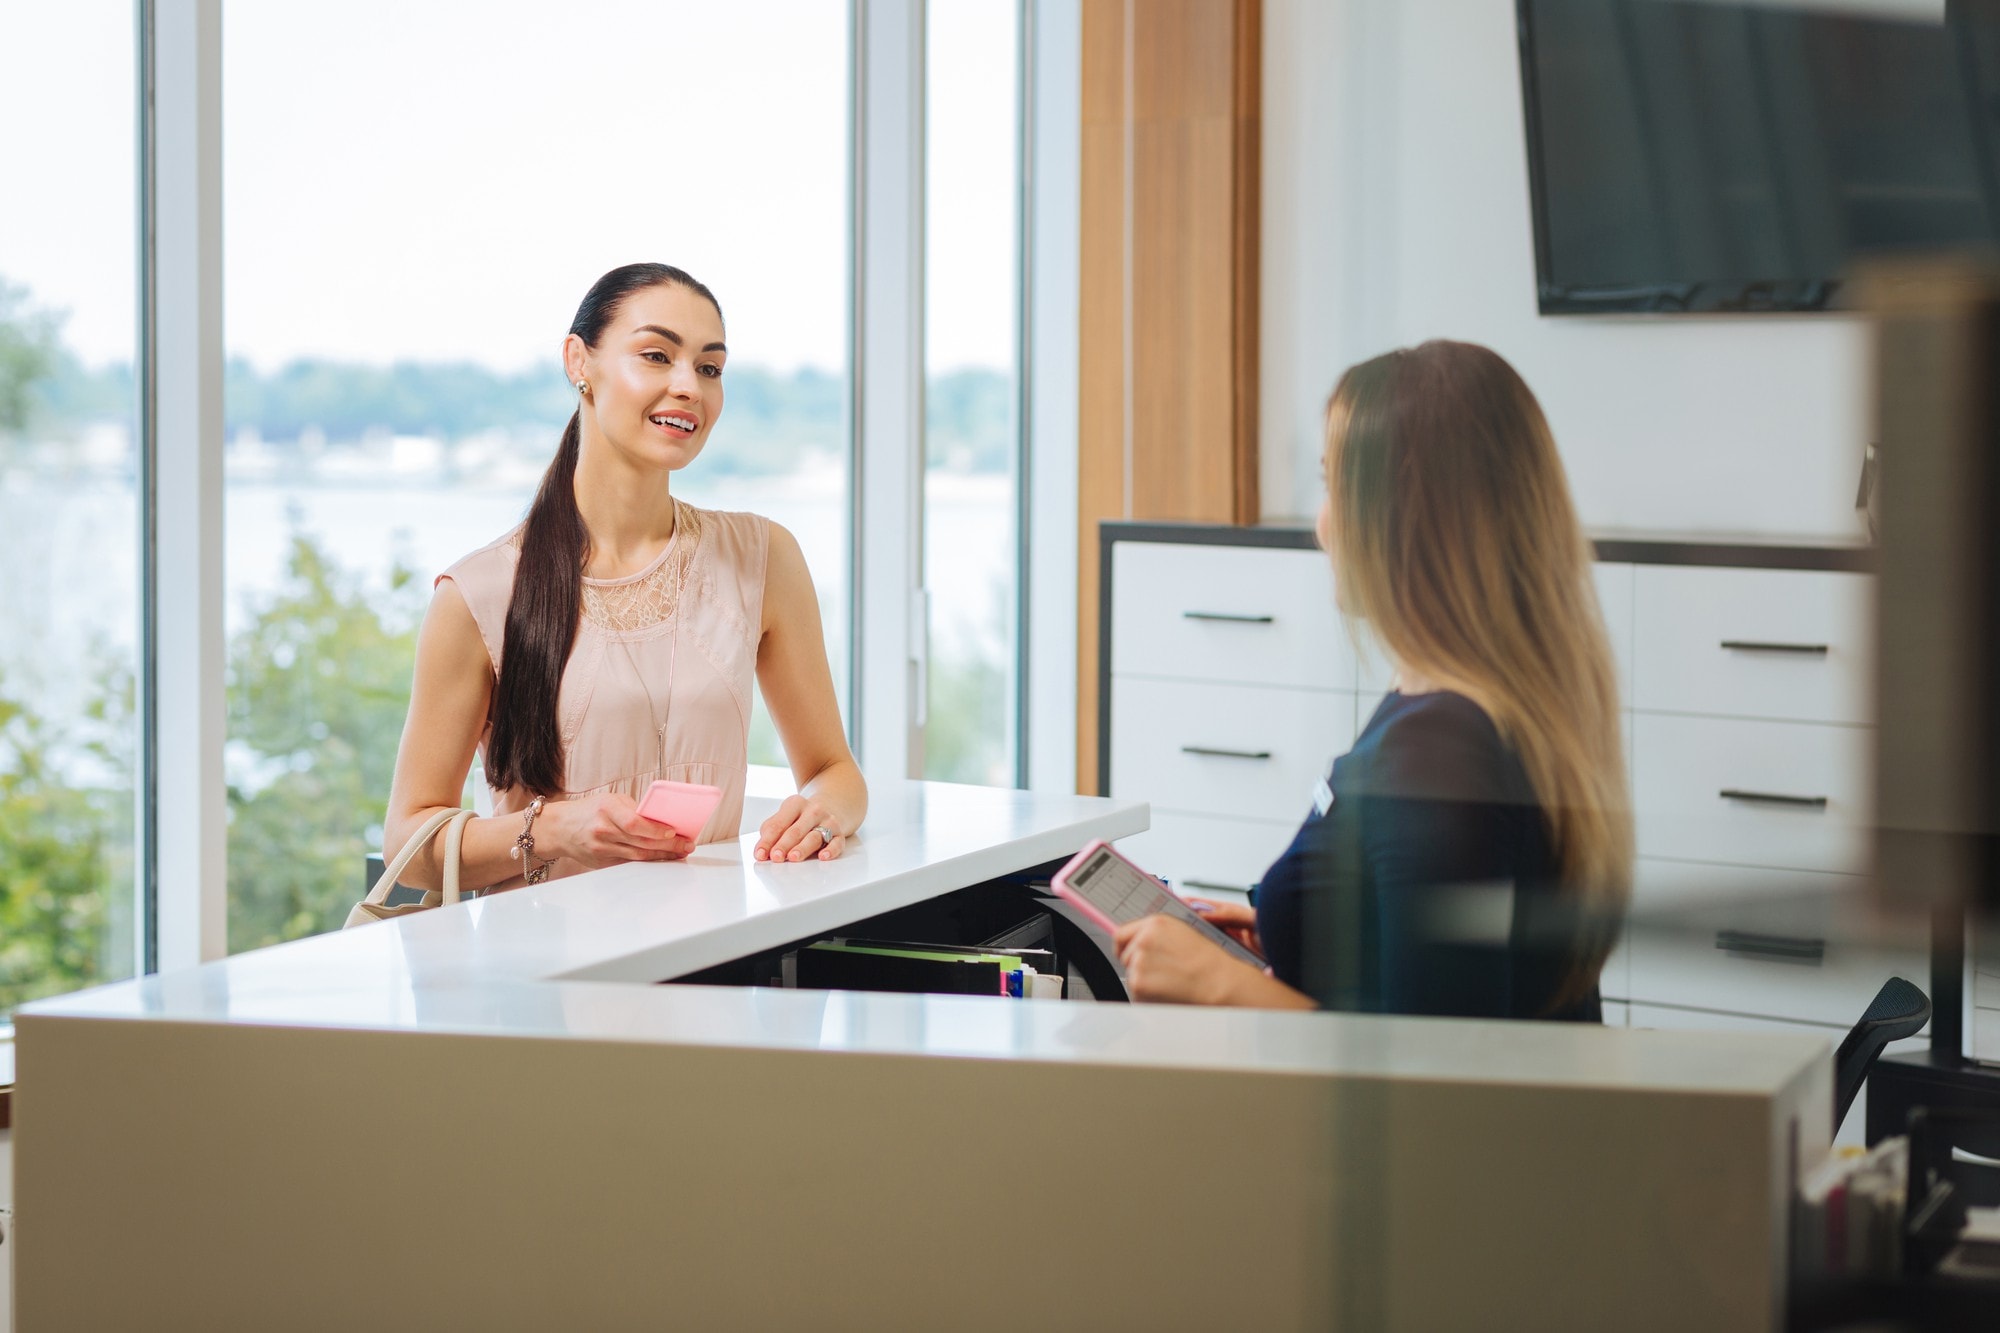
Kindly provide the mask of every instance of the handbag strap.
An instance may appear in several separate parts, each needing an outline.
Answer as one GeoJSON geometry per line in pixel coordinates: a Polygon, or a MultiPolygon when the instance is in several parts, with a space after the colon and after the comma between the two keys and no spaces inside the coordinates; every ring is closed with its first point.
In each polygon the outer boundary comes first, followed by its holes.
{"type": "Polygon", "coordinates": [[[451,814],[446,825],[443,870],[443,906],[455,905],[460,899],[461,848],[464,829],[476,812],[470,809],[462,809],[451,814]]]}
{"type": "Polygon", "coordinates": [[[439,828],[450,822],[453,826],[447,837],[444,867],[445,903],[457,902],[459,895],[459,857],[464,825],[476,814],[472,809],[439,809],[428,817],[384,871],[364,899],[366,903],[379,906],[385,903],[403,871],[419,852],[427,846],[439,828]]]}

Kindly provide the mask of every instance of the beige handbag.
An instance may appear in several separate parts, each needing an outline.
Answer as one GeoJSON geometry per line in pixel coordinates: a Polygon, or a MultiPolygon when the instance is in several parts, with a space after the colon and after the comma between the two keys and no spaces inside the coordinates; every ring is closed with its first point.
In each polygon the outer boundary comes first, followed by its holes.
{"type": "Polygon", "coordinates": [[[472,809],[447,809],[435,812],[406,843],[394,862],[389,864],[365,897],[353,907],[345,923],[345,928],[398,917],[444,905],[456,904],[460,897],[460,858],[464,826],[476,815],[472,809]],[[401,873],[418,852],[429,844],[441,826],[446,830],[442,861],[444,889],[426,891],[421,902],[390,906],[387,900],[401,873]]]}

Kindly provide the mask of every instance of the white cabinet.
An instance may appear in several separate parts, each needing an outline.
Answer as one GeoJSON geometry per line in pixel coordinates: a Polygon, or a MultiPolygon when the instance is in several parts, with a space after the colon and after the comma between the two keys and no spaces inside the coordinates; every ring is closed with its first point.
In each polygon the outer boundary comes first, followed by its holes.
{"type": "Polygon", "coordinates": [[[1604,992],[1629,1001],[1633,1024],[1657,1005],[1681,1026],[1761,1020],[1819,1023],[1842,1029],[1856,1021],[1882,982],[1898,974],[1923,984],[1928,962],[1920,948],[1856,947],[1847,928],[1805,933],[1760,928],[1757,904],[1780,900],[1852,901],[1868,866],[1872,805],[1872,585],[1866,574],[1814,570],[1638,565],[1633,572],[1628,738],[1637,849],[1633,922],[1604,992]],[[1653,923],[1648,916],[1705,903],[1718,908],[1695,917],[1653,923]]]}

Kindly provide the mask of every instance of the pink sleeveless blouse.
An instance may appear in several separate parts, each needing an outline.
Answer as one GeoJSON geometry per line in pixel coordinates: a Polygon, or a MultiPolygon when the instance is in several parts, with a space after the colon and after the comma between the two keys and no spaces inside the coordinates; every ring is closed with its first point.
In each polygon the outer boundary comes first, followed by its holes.
{"type": "MultiPolygon", "coordinates": [[[[584,578],[580,626],[559,687],[558,719],[565,763],[565,800],[616,790],[637,799],[656,778],[715,785],[724,796],[697,841],[732,840],[739,832],[747,773],[747,744],[756,659],[760,639],[770,523],[759,515],[700,510],[677,500],[675,533],[658,558],[633,576],[612,580],[584,578]]],[[[475,618],[497,681],[521,540],[519,529],[459,561],[438,577],[455,583],[475,618]]],[[[533,797],[519,787],[492,790],[495,815],[523,811],[533,797]]],[[[582,864],[559,858],[550,878],[581,872],[582,864]]],[[[512,888],[524,882],[518,876],[494,888],[512,888]]],[[[483,761],[491,729],[478,744],[483,761]]]]}

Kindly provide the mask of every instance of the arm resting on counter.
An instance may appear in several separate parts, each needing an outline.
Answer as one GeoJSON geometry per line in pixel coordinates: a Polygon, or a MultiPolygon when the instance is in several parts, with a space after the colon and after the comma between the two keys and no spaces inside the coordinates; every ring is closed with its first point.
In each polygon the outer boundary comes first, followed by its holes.
{"type": "Polygon", "coordinates": [[[802,855],[836,858],[867,815],[867,786],[846,742],[828,662],[818,604],[811,577],[798,543],[789,531],[774,523],[771,527],[757,677],[799,788],[762,827],[755,853],[761,859],[797,859],[802,855]],[[831,830],[832,840],[823,847],[815,828],[831,830]]]}

